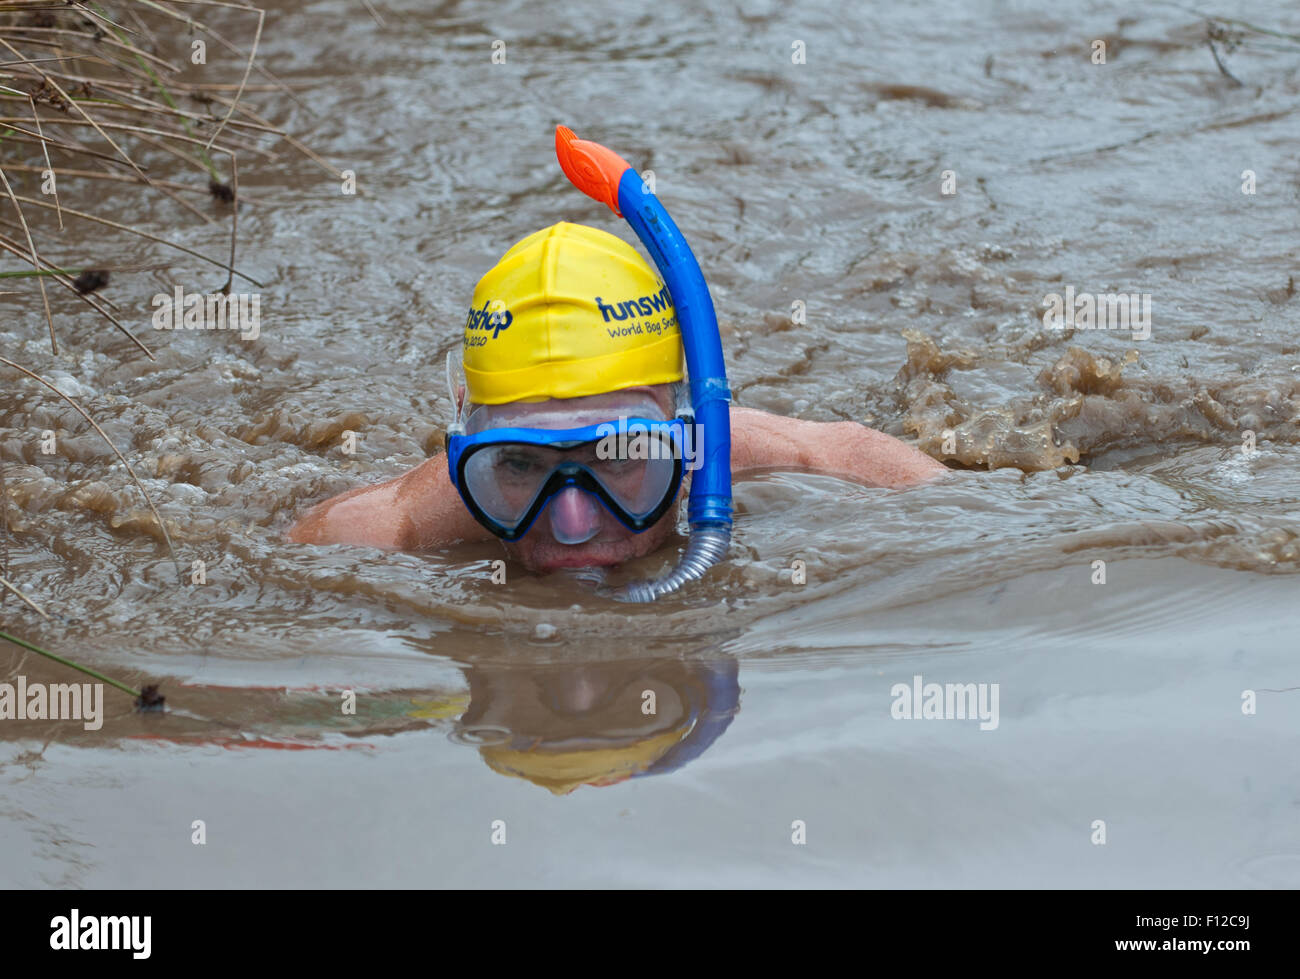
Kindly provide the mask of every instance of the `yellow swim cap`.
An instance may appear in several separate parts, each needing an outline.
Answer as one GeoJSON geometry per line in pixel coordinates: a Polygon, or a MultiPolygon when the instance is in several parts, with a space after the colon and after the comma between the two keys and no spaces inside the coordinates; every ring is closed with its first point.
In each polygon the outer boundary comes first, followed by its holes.
{"type": "Polygon", "coordinates": [[[631,387],[669,383],[683,379],[681,337],[669,290],[636,251],[618,237],[592,227],[562,222],[532,234],[515,244],[477,284],[465,326],[463,357],[469,400],[481,404],[588,396],[631,387]]]}
{"type": "Polygon", "coordinates": [[[493,770],[504,775],[526,779],[558,795],[569,794],[581,785],[603,786],[617,783],[647,770],[690,731],[690,724],[683,724],[673,731],[638,740],[627,746],[559,751],[549,751],[543,748],[524,750],[511,749],[499,746],[487,746],[480,749],[480,754],[493,770]]]}

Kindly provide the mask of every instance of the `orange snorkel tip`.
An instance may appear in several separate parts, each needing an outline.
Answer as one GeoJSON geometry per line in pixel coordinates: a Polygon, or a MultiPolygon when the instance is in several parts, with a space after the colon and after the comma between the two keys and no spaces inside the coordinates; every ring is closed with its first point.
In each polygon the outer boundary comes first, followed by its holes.
{"type": "Polygon", "coordinates": [[[618,206],[618,188],[621,177],[631,166],[618,155],[597,142],[579,139],[567,126],[557,125],[555,141],[557,158],[562,170],[575,187],[596,201],[606,204],[619,217],[623,216],[618,206]]]}

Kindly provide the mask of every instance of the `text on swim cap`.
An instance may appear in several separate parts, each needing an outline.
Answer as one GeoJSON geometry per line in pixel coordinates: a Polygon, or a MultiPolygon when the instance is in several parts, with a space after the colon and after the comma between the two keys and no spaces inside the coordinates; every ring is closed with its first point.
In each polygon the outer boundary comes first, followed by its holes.
{"type": "Polygon", "coordinates": [[[508,329],[513,320],[513,315],[506,309],[504,304],[501,300],[485,301],[481,309],[470,308],[465,325],[466,330],[492,330],[492,339],[496,338],[501,330],[508,329]]]}
{"type": "Polygon", "coordinates": [[[671,308],[671,300],[668,288],[666,286],[654,294],[612,304],[605,304],[599,296],[595,296],[595,302],[602,315],[605,322],[610,322],[611,314],[615,320],[625,320],[631,316],[651,316],[656,312],[671,308]]]}

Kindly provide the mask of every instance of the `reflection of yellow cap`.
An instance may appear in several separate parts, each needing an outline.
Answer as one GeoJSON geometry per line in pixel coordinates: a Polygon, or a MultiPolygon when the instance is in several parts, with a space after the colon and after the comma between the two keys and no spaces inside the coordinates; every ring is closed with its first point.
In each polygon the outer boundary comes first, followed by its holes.
{"type": "Polygon", "coordinates": [[[411,700],[409,705],[416,709],[405,712],[407,716],[423,719],[442,719],[455,718],[464,713],[470,703],[470,696],[466,694],[453,694],[433,700],[411,700]]]}
{"type": "Polygon", "coordinates": [[[464,366],[469,399],[478,404],[499,404],[513,401],[581,397],[632,387],[674,382],[683,378],[681,337],[668,288],[630,245],[613,235],[591,227],[562,222],[530,235],[512,247],[476,286],[464,333],[464,366]]]}
{"type": "Polygon", "coordinates": [[[520,750],[496,746],[483,747],[479,750],[489,767],[501,774],[520,777],[546,788],[556,795],[567,794],[583,784],[608,785],[621,781],[647,769],[683,738],[690,726],[686,725],[665,734],[639,740],[628,746],[564,751],[549,751],[544,748],[520,750]]]}

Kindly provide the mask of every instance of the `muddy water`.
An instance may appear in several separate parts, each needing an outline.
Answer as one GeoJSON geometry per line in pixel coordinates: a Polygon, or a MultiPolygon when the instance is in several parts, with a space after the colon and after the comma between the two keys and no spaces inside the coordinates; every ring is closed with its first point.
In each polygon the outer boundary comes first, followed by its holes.
{"type": "MultiPolygon", "coordinates": [[[[832,4],[717,10],[642,4],[616,20],[589,4],[381,4],[382,25],[351,3],[277,5],[264,38],[265,63],[297,93],[257,92],[258,107],[360,183],[357,197],[280,144],[275,158],[241,163],[240,268],[263,283],[260,338],[151,330],[149,297],[174,285],[208,292],[221,276],[130,239],[65,233],[68,261],[172,264],[166,271],[115,275],[110,290],[157,361],[60,297],[55,302],[63,353],[52,357],[35,290],[0,297],[0,347],[84,403],[133,464],[167,522],[186,584],[120,464],[72,409],[7,375],[0,396],[10,578],[51,612],[49,624],[6,596],[4,627],[131,684],[162,683],[172,713],[142,716],[110,688],[99,731],[71,722],[0,720],[0,832],[6,885],[862,884],[888,886],[1300,886],[1300,664],[1300,299],[1295,298],[1300,44],[1255,34],[1221,56],[1239,85],[1216,70],[1202,20],[1178,7],[1092,3],[1054,14],[1020,3],[893,5],[857,14],[832,4]],[[283,543],[293,516],[320,498],[397,474],[439,450],[447,412],[441,369],[476,278],[514,240],[560,219],[631,233],[567,185],[551,155],[555,122],[615,147],[654,179],[711,281],[738,403],[816,420],[858,419],[912,441],[955,468],[945,483],[897,493],[807,474],[773,474],[740,484],[732,560],[684,594],[647,609],[612,604],[575,577],[492,576],[495,543],[412,555],[283,543]],[[897,719],[895,686],[922,682],[998,685],[998,722],[897,719]],[[1045,328],[1049,295],[1149,294],[1150,331],[1045,328]],[[59,433],[57,454],[40,453],[42,431],[59,433]],[[206,821],[207,846],[191,844],[193,820],[206,821]],[[205,561],[205,585],[188,584],[193,560],[205,561]],[[1106,64],[1090,62],[1093,39],[1107,41],[1106,64]],[[491,64],[493,39],[506,41],[506,64],[491,64]]],[[[81,197],[220,256],[226,231],[181,218],[173,206],[90,187],[81,197]]],[[[1234,5],[1236,17],[1300,34],[1296,11],[1281,2],[1234,5]]],[[[17,653],[2,670],[56,683],[65,672],[17,653]]]]}

